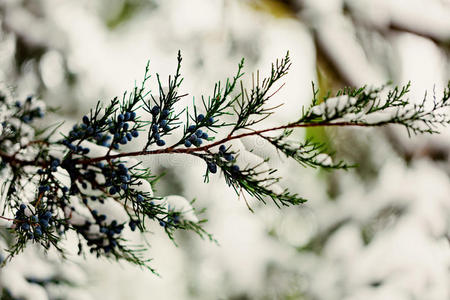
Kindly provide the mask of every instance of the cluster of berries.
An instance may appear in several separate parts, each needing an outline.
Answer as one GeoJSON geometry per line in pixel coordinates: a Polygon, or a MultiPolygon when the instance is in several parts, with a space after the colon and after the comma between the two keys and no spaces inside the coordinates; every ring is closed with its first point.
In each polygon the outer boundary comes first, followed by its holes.
{"type": "MultiPolygon", "coordinates": [[[[86,147],[83,147],[79,145],[75,145],[68,139],[64,139],[62,143],[64,145],[68,147],[73,153],[82,154],[88,154],[90,151],[90,149],[86,147]]],[[[75,126],[74,127],[75,129],[75,126]]]]}
{"type": "Polygon", "coordinates": [[[106,147],[110,147],[110,145],[109,141],[111,140],[111,136],[107,134],[97,133],[96,135],[95,133],[94,139],[95,139],[97,144],[106,147]]]}
{"type": "MultiPolygon", "coordinates": [[[[235,161],[235,158],[233,154],[228,152],[227,153],[227,148],[223,145],[222,144],[219,148],[219,155],[224,158],[227,162],[231,162],[235,161]]],[[[231,166],[231,172],[236,174],[239,173],[240,169],[238,165],[235,164],[231,166]]]]}
{"type": "MultiPolygon", "coordinates": [[[[198,129],[185,140],[184,145],[187,147],[191,147],[191,145],[193,145],[199,147],[202,143],[203,142],[202,139],[207,140],[208,138],[208,134],[200,129],[198,129]]],[[[188,129],[188,131],[192,131],[195,130],[195,126],[193,125],[191,125],[188,129]]]]}
{"type": "Polygon", "coordinates": [[[38,169],[37,172],[38,175],[42,175],[46,173],[52,172],[56,172],[57,170],[57,168],[60,164],[61,163],[59,159],[55,158],[53,158],[48,168],[44,169],[38,169]]]}
{"type": "MultiPolygon", "coordinates": [[[[227,162],[232,162],[236,159],[235,158],[232,153],[228,152],[227,153],[227,149],[224,144],[219,147],[219,156],[223,157],[227,162]]],[[[215,173],[217,172],[217,164],[211,161],[206,161],[208,171],[214,174],[215,173]]],[[[240,170],[238,165],[232,165],[231,167],[231,171],[234,173],[238,173],[239,171],[240,170]]]]}
{"type": "Polygon", "coordinates": [[[157,145],[159,146],[163,146],[167,143],[162,139],[161,138],[161,133],[164,132],[168,132],[171,128],[168,124],[168,122],[167,117],[168,119],[170,113],[168,109],[164,109],[161,111],[159,106],[155,105],[151,110],[151,114],[153,115],[154,119],[154,120],[158,120],[158,115],[160,116],[159,118],[159,122],[152,125],[152,136],[155,140],[157,145]]]}
{"type": "Polygon", "coordinates": [[[121,234],[124,228],[124,224],[120,224],[115,220],[111,221],[108,225],[106,221],[107,217],[105,214],[99,214],[97,210],[93,210],[91,212],[96,224],[99,226],[98,229],[101,235],[91,233],[89,228],[93,225],[90,221],[86,221],[83,226],[78,226],[78,231],[87,239],[87,244],[90,248],[91,253],[97,252],[98,257],[100,254],[101,249],[106,253],[111,252],[118,244],[117,239],[117,235],[121,234]]]}
{"type": "MultiPolygon", "coordinates": [[[[166,228],[177,224],[180,222],[180,218],[179,213],[174,213],[176,214],[170,215],[167,217],[166,221],[162,220],[159,221],[159,225],[162,227],[166,228]]],[[[170,208],[169,209],[170,211],[170,208]]]]}
{"type": "Polygon", "coordinates": [[[67,138],[62,143],[68,147],[73,152],[81,154],[88,154],[89,149],[78,145],[74,145],[73,141],[80,139],[84,139],[93,138],[97,144],[107,147],[111,146],[115,149],[119,149],[119,144],[123,145],[135,138],[139,136],[139,132],[130,125],[130,121],[134,121],[136,117],[136,112],[127,112],[117,116],[116,120],[110,119],[107,120],[108,128],[109,132],[112,136],[102,132],[103,130],[100,125],[90,120],[88,116],[83,116],[81,125],[74,125],[67,138]],[[108,142],[112,139],[111,144],[108,142]]]}
{"type": "Polygon", "coordinates": [[[39,185],[38,191],[39,195],[41,195],[50,190],[50,186],[48,185],[41,185],[40,187],[39,185]]]}
{"type": "MultiPolygon", "coordinates": [[[[190,147],[193,145],[197,147],[198,147],[202,144],[203,140],[208,140],[209,136],[208,136],[207,132],[202,131],[201,129],[196,129],[200,126],[198,125],[190,125],[187,130],[188,132],[192,132],[192,134],[184,140],[184,144],[186,147],[190,147]]],[[[204,121],[205,117],[203,114],[199,114],[196,119],[198,123],[200,123],[204,121]]],[[[208,117],[207,124],[209,125],[213,124],[214,120],[211,116],[209,119],[208,117]]]]}
{"type": "Polygon", "coordinates": [[[221,145],[219,148],[219,153],[226,161],[230,162],[234,160],[235,159],[233,155],[231,153],[227,153],[227,149],[226,149],[225,145],[221,145]]]}
{"type": "Polygon", "coordinates": [[[88,204],[88,200],[94,201],[94,202],[98,200],[100,202],[98,203],[104,204],[104,199],[103,197],[91,196],[89,197],[84,197],[82,200],[82,201],[84,204],[88,204]]]}
{"type": "Polygon", "coordinates": [[[130,220],[128,224],[131,230],[131,231],[135,231],[137,226],[137,222],[133,220],[130,220]]]}
{"type": "Polygon", "coordinates": [[[87,116],[83,116],[82,120],[83,122],[79,126],[75,124],[72,129],[69,133],[69,141],[73,141],[74,140],[83,138],[87,138],[94,135],[94,134],[97,135],[98,128],[93,124],[92,124],[87,116]]]}
{"type": "MultiPolygon", "coordinates": [[[[82,138],[87,138],[92,137],[96,140],[97,144],[107,147],[111,146],[108,142],[112,137],[107,134],[103,134],[99,128],[88,119],[90,118],[85,115],[82,119],[83,123],[79,126],[74,124],[72,131],[69,134],[69,138],[68,142],[82,138]]],[[[74,151],[79,148],[74,148],[74,146],[69,146],[73,152],[74,151]]],[[[62,142],[66,144],[67,142],[62,142]]]]}
{"type": "Polygon", "coordinates": [[[120,192],[122,189],[125,193],[128,189],[128,186],[131,180],[131,176],[128,169],[124,164],[120,163],[116,167],[114,166],[106,165],[100,162],[96,165],[102,170],[102,172],[105,177],[105,186],[109,187],[109,194],[113,195],[120,192]]]}
{"type": "Polygon", "coordinates": [[[21,204],[18,210],[15,215],[15,223],[21,226],[16,226],[17,230],[24,231],[27,235],[28,239],[33,239],[42,236],[44,230],[46,230],[50,225],[51,220],[52,216],[52,211],[46,211],[40,214],[28,216],[28,215],[25,211],[27,207],[25,204],[21,204]]]}
{"type": "Polygon", "coordinates": [[[134,120],[136,116],[136,112],[126,112],[126,113],[118,115],[116,120],[108,119],[109,128],[109,132],[113,135],[112,147],[115,149],[119,149],[119,144],[124,145],[126,144],[134,138],[138,137],[139,135],[138,131],[131,126],[130,127],[130,122],[134,120]]]}
{"type": "MultiPolygon", "coordinates": [[[[205,120],[205,116],[203,114],[199,114],[196,119],[199,122],[203,122],[205,120]]],[[[208,118],[206,123],[209,125],[212,125],[214,123],[214,119],[211,117],[208,118]]]]}
{"type": "Polygon", "coordinates": [[[208,171],[214,174],[217,172],[217,165],[215,163],[208,161],[206,161],[207,165],[207,167],[208,171]]]}
{"type": "MultiPolygon", "coordinates": [[[[234,155],[228,152],[227,153],[227,148],[223,145],[222,144],[219,148],[219,155],[223,157],[226,161],[230,162],[234,161],[234,155]]],[[[231,172],[235,173],[239,173],[239,166],[237,165],[232,165],[231,168],[231,172]]]]}
{"type": "Polygon", "coordinates": [[[20,119],[25,123],[27,124],[32,122],[34,118],[42,118],[44,117],[44,113],[41,108],[39,106],[33,109],[26,109],[29,108],[29,103],[30,105],[33,99],[33,97],[32,96],[28,96],[25,101],[25,105],[24,105],[19,101],[15,101],[15,106],[19,109],[23,108],[24,106],[24,110],[22,115],[20,119]]]}

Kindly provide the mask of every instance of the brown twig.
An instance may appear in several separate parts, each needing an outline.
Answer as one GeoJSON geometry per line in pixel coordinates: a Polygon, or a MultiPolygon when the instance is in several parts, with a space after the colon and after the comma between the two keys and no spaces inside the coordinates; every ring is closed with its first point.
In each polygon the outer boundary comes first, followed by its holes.
{"type": "Polygon", "coordinates": [[[163,149],[153,150],[147,150],[121,153],[113,155],[107,155],[99,157],[81,160],[77,163],[84,164],[89,164],[105,160],[109,161],[115,159],[126,157],[142,156],[146,155],[165,154],[173,153],[182,154],[191,154],[209,150],[211,148],[232,140],[238,139],[253,135],[260,135],[263,133],[286,129],[294,128],[317,127],[354,126],[368,127],[368,125],[363,123],[343,122],[330,123],[325,122],[321,123],[308,124],[300,123],[292,123],[285,125],[262,130],[248,132],[236,135],[230,135],[216,142],[203,146],[195,148],[175,148],[175,146],[171,146],[163,149]]]}

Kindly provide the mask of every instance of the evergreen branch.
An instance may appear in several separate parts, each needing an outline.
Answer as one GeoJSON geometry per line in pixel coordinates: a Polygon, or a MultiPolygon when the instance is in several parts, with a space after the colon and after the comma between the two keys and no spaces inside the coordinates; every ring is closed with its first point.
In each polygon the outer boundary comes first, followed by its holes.
{"type": "Polygon", "coordinates": [[[151,185],[158,177],[134,158],[141,156],[164,154],[193,155],[206,163],[205,182],[220,170],[227,184],[232,187],[239,196],[243,196],[250,210],[244,192],[264,203],[270,198],[277,206],[299,205],[307,200],[280,187],[283,178],[276,176],[277,170],[270,167],[269,159],[259,158],[254,162],[244,166],[239,160],[240,156],[253,155],[250,150],[233,148],[232,142],[252,136],[264,139],[274,148],[303,166],[327,169],[347,169],[353,166],[342,161],[334,163],[326,150],[326,145],[310,140],[302,141],[291,139],[294,130],[311,127],[377,127],[391,124],[403,126],[409,134],[435,133],[450,122],[447,112],[450,105],[450,81],[440,100],[434,95],[432,103],[428,103],[425,96],[420,104],[412,104],[406,99],[410,85],[395,87],[385,93],[387,86],[376,89],[364,87],[356,89],[345,88],[333,97],[317,98],[318,92],[313,85],[313,97],[311,105],[305,108],[298,119],[279,126],[255,130],[254,126],[272,115],[279,105],[270,105],[270,100],[283,86],[276,83],[286,75],[291,64],[289,54],[274,63],[268,77],[260,79],[259,72],[252,76],[252,86],[247,90],[242,81],[244,60],[239,63],[237,73],[223,84],[217,81],[211,96],[201,98],[201,112],[194,102],[192,114],[186,109],[175,111],[175,103],[188,94],[178,94],[181,87],[181,54],[178,52],[176,73],[168,78],[168,87],[164,89],[160,76],[156,75],[158,87],[157,96],[145,88],[150,77],[148,62],[141,85],[135,85],[131,93],[124,93],[121,100],[116,96],[104,107],[100,102],[65,136],[54,142],[58,128],[38,130],[32,126],[34,119],[44,117],[43,103],[32,97],[15,102],[0,89],[0,107],[6,113],[1,123],[0,142],[0,170],[4,179],[2,186],[3,211],[0,218],[11,223],[10,229],[16,239],[9,247],[10,257],[20,253],[29,242],[39,243],[45,250],[53,246],[65,255],[60,243],[66,231],[74,231],[78,235],[80,255],[87,248],[98,256],[103,256],[147,267],[155,273],[141,254],[143,247],[127,245],[125,230],[146,232],[148,222],[157,222],[173,242],[175,232],[182,230],[193,231],[203,238],[215,239],[201,227],[205,220],[198,221],[192,209],[178,210],[166,198],[154,196],[151,185]],[[120,222],[97,210],[104,206],[115,204],[127,217],[120,222]],[[136,140],[143,131],[146,139],[145,146],[138,151],[124,152],[121,147],[136,140]],[[136,112],[141,108],[150,115],[149,121],[143,121],[136,112]],[[174,134],[178,137],[172,145],[166,145],[164,137],[174,134]],[[220,128],[229,129],[222,135],[218,134],[220,128]]]}

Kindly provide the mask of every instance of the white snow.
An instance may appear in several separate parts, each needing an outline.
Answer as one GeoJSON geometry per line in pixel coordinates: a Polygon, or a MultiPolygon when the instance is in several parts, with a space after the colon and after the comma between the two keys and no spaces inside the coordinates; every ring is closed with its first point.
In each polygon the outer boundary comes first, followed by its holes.
{"type": "Polygon", "coordinates": [[[342,112],[345,108],[355,104],[356,102],[356,98],[347,96],[342,96],[329,98],[325,101],[311,108],[311,113],[321,116],[328,117],[332,117],[342,112]]]}
{"type": "Polygon", "coordinates": [[[165,197],[164,197],[167,207],[167,209],[171,210],[172,209],[174,210],[182,213],[181,216],[185,220],[197,223],[199,221],[197,217],[194,212],[194,210],[189,201],[187,201],[184,197],[176,195],[170,195],[165,197]]]}
{"type": "Polygon", "coordinates": [[[324,153],[321,153],[316,156],[315,160],[322,165],[327,166],[331,166],[333,163],[332,159],[328,154],[324,153]]]}

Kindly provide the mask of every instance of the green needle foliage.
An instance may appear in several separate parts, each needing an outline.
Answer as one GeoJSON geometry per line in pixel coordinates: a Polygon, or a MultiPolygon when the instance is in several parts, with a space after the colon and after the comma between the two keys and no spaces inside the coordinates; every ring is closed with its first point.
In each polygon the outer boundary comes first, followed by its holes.
{"type": "Polygon", "coordinates": [[[204,181],[220,172],[226,181],[238,194],[245,192],[265,203],[269,198],[278,206],[296,205],[307,201],[299,195],[275,187],[282,180],[267,163],[268,159],[253,165],[239,165],[237,158],[241,153],[229,145],[231,141],[254,135],[267,141],[280,152],[306,167],[330,169],[346,169],[352,166],[342,161],[334,163],[325,151],[327,146],[312,140],[298,141],[292,138],[292,132],[304,127],[354,126],[369,127],[397,124],[406,127],[408,134],[436,133],[440,126],[450,123],[446,111],[449,105],[450,85],[446,88],[441,99],[434,98],[431,105],[424,100],[419,104],[411,104],[406,97],[410,85],[389,90],[386,86],[376,89],[364,87],[356,89],[348,88],[319,100],[318,91],[313,87],[314,97],[310,106],[304,108],[299,118],[281,126],[256,130],[255,126],[276,112],[277,106],[270,105],[270,100],[282,86],[278,81],[287,74],[291,64],[289,54],[274,63],[268,77],[260,78],[259,72],[252,76],[252,85],[247,89],[242,82],[244,60],[239,63],[236,74],[223,83],[217,82],[210,97],[201,97],[200,107],[195,102],[193,109],[175,110],[175,105],[184,95],[178,93],[182,82],[181,69],[182,58],[178,52],[178,65],[174,76],[168,77],[168,88],[163,89],[160,78],[157,74],[158,90],[155,95],[145,87],[151,78],[148,65],[142,83],[120,99],[116,97],[105,105],[99,103],[66,135],[59,134],[57,126],[39,131],[34,124],[35,118],[43,118],[45,110],[42,102],[30,96],[24,101],[14,101],[5,89],[0,91],[1,121],[0,147],[3,209],[1,218],[8,222],[13,239],[8,242],[9,260],[31,243],[36,243],[47,249],[54,247],[64,255],[65,250],[60,244],[69,232],[74,232],[79,240],[79,255],[87,250],[99,256],[122,260],[152,269],[141,253],[147,247],[140,245],[130,245],[127,239],[127,231],[147,232],[150,222],[157,222],[172,241],[177,230],[190,230],[213,241],[213,237],[202,228],[203,220],[199,220],[189,211],[176,210],[167,199],[153,195],[151,185],[159,178],[137,160],[139,156],[166,154],[191,155],[203,160],[206,167],[204,181]],[[123,151],[122,146],[135,142],[139,135],[147,139],[142,148],[131,152],[123,151]],[[125,213],[126,219],[118,220],[100,210],[114,205],[125,213]],[[170,135],[176,136],[176,142],[167,145],[165,138],[170,135]],[[226,134],[218,134],[220,128],[225,128],[226,134]],[[145,118],[138,111],[148,114],[145,118]]]}

